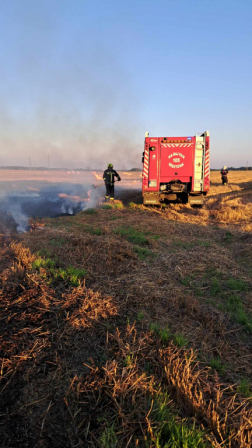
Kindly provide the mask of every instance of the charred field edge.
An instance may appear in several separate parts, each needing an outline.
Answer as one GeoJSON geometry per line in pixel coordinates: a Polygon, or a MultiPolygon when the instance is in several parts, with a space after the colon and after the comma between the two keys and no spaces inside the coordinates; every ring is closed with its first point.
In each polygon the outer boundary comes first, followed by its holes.
{"type": "Polygon", "coordinates": [[[2,235],[0,241],[1,259],[0,263],[1,349],[1,415],[0,438],[2,447],[154,447],[250,447],[252,442],[252,391],[251,382],[252,366],[251,247],[252,241],[250,225],[251,190],[220,192],[216,184],[216,194],[208,198],[203,209],[197,210],[179,204],[164,208],[145,208],[136,201],[126,206],[128,199],[105,208],[90,209],[71,216],[43,219],[44,229],[13,236],[2,235]]]}

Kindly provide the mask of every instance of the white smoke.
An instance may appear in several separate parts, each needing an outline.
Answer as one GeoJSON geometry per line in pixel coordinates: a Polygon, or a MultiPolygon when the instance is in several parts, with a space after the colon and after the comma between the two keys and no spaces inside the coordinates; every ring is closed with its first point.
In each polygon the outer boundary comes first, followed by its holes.
{"type": "Polygon", "coordinates": [[[67,213],[65,204],[62,204],[61,209],[62,214],[63,214],[67,213]]]}
{"type": "MultiPolygon", "coordinates": [[[[101,200],[101,197],[102,189],[98,187],[98,188],[89,187],[91,188],[89,191],[89,200],[82,203],[82,210],[84,210],[92,208],[96,208],[98,204],[101,200]]],[[[104,190],[104,187],[103,188],[104,190]]]]}
{"type": "Polygon", "coordinates": [[[9,211],[14,220],[17,225],[17,229],[18,233],[22,233],[26,231],[28,227],[28,224],[29,220],[28,216],[23,213],[21,209],[21,205],[17,203],[18,204],[12,205],[10,206],[9,211]]]}

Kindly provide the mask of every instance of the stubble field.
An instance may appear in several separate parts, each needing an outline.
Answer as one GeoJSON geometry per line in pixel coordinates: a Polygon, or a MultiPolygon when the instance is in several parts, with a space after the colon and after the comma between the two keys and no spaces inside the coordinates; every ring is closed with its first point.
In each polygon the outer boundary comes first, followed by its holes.
{"type": "MultiPolygon", "coordinates": [[[[140,173],[121,173],[123,180],[117,190],[117,199],[114,204],[104,204],[97,198],[97,205],[75,215],[34,221],[33,231],[20,234],[1,234],[0,291],[1,323],[1,412],[0,443],[2,447],[150,447],[250,447],[252,443],[252,295],[251,291],[252,257],[252,172],[230,172],[228,186],[221,186],[219,173],[211,172],[211,190],[202,209],[180,204],[147,208],[141,205],[140,173]]],[[[39,182],[100,184],[93,173],[88,180],[76,173],[53,174],[45,179],[46,174],[29,174],[16,172],[15,183],[11,173],[4,173],[4,186],[19,185],[26,189],[39,188],[39,182]]]]}

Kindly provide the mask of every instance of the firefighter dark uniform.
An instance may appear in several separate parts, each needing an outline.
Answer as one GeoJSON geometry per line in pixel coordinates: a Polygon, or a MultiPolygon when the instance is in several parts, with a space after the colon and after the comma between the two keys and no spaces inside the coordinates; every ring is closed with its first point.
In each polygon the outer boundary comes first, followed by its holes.
{"type": "Polygon", "coordinates": [[[228,183],[228,176],[227,178],[228,170],[227,171],[226,166],[224,166],[220,173],[221,173],[222,184],[224,185],[228,183]]]}
{"type": "Polygon", "coordinates": [[[108,169],[105,170],[103,174],[103,178],[105,183],[106,188],[106,192],[105,199],[106,201],[110,199],[113,200],[114,200],[114,188],[115,178],[116,176],[119,182],[121,179],[118,173],[113,169],[113,165],[112,164],[108,164],[108,169]]]}

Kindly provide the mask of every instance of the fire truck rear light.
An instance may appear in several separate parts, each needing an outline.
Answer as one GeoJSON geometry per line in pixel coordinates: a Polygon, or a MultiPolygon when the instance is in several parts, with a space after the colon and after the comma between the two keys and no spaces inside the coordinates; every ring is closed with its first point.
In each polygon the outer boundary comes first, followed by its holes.
{"type": "Polygon", "coordinates": [[[157,180],[150,180],[149,183],[149,187],[156,187],[157,185],[157,180]]]}

